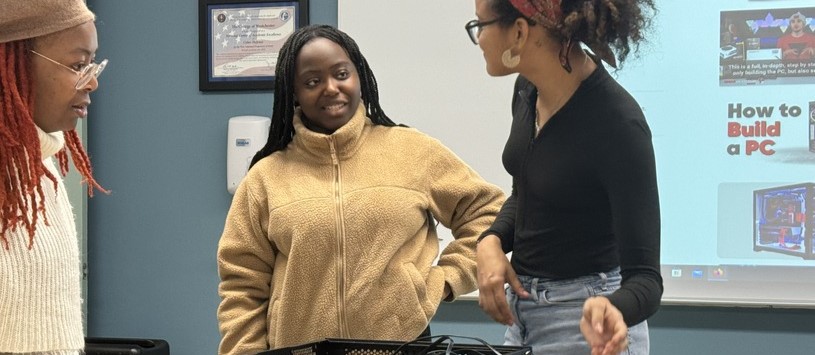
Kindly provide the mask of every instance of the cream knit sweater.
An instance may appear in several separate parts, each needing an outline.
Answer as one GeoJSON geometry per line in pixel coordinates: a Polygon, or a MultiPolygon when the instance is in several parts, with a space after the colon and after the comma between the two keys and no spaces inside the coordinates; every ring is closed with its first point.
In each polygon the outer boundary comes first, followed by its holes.
{"type": "Polygon", "coordinates": [[[6,238],[9,242],[9,250],[0,247],[0,354],[12,353],[60,355],[77,354],[85,346],[81,312],[80,275],[81,269],[78,242],[73,213],[63,183],[51,157],[63,147],[62,133],[48,134],[38,129],[44,165],[59,181],[56,190],[51,180],[43,177],[41,184],[45,198],[44,203],[48,225],[41,217],[38,222],[32,250],[28,249],[28,235],[24,227],[7,232],[6,238]]]}

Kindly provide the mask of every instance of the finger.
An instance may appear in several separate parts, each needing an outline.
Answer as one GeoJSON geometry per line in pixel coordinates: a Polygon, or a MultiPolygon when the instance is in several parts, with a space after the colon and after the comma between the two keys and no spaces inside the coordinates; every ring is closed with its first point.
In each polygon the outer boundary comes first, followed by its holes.
{"type": "Polygon", "coordinates": [[[589,318],[591,326],[598,335],[602,335],[604,331],[604,326],[603,326],[605,315],[606,309],[601,305],[597,305],[595,301],[590,299],[590,302],[587,303],[584,312],[586,312],[588,318],[589,318]]]}
{"type": "Polygon", "coordinates": [[[501,320],[497,313],[493,295],[492,294],[491,289],[487,288],[479,290],[479,304],[484,312],[488,315],[495,321],[501,323],[501,320]]]}
{"type": "Polygon", "coordinates": [[[509,284],[512,289],[519,297],[524,298],[529,298],[530,296],[529,292],[523,288],[523,285],[512,268],[510,267],[507,271],[507,280],[509,284]]]}
{"type": "Polygon", "coordinates": [[[606,345],[605,349],[603,353],[606,354],[618,354],[627,348],[628,344],[628,334],[627,327],[623,326],[616,330],[614,335],[609,341],[606,345]]]}
{"type": "Polygon", "coordinates": [[[592,328],[585,318],[581,320],[580,328],[583,335],[588,344],[592,347],[592,354],[599,354],[602,352],[605,342],[601,338],[592,328]]]}
{"type": "Polygon", "coordinates": [[[628,344],[626,340],[624,343],[620,343],[616,344],[612,342],[608,343],[601,353],[599,354],[606,355],[615,355],[619,354],[627,348],[628,344]]]}
{"type": "Polygon", "coordinates": [[[492,319],[501,324],[508,325],[508,326],[512,325],[512,318],[503,288],[499,285],[496,284],[479,291],[481,296],[483,291],[484,303],[484,307],[482,308],[492,319]]]}
{"type": "Polygon", "coordinates": [[[628,332],[627,327],[623,324],[615,333],[613,337],[611,338],[610,343],[613,347],[615,354],[621,351],[627,347],[628,339],[628,332]]]}
{"type": "Polygon", "coordinates": [[[497,309],[497,313],[501,319],[499,322],[510,327],[513,323],[513,317],[507,301],[506,296],[504,292],[502,287],[494,289],[494,302],[497,309]]]}
{"type": "Polygon", "coordinates": [[[617,344],[612,342],[609,342],[604,345],[606,346],[601,347],[601,351],[598,352],[598,354],[607,355],[616,355],[620,353],[620,352],[624,349],[619,346],[621,344],[617,344]]]}
{"type": "Polygon", "coordinates": [[[612,341],[618,344],[621,344],[627,341],[627,329],[624,327],[620,327],[623,328],[616,332],[612,338],[612,341]]]}

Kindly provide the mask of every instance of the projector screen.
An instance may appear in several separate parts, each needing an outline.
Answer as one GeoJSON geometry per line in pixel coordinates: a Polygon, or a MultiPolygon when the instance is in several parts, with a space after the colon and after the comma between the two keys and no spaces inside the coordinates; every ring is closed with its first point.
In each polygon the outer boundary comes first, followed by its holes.
{"type": "MultiPolygon", "coordinates": [[[[792,15],[800,12],[804,18],[804,31],[810,37],[815,29],[815,8],[810,0],[733,0],[677,1],[660,0],[648,43],[640,47],[639,57],[631,57],[615,75],[640,103],[652,130],[656,156],[662,220],[661,262],[665,288],[663,303],[670,304],[815,307],[815,121],[815,60],[798,38],[790,38],[792,15]]],[[[473,0],[339,0],[339,26],[357,41],[378,79],[382,108],[397,122],[405,123],[438,138],[489,181],[510,192],[510,178],[501,165],[501,155],[511,122],[510,107],[514,77],[489,78],[480,49],[469,41],[463,25],[475,17],[473,0]]],[[[449,231],[439,232],[449,242],[449,231]]]]}

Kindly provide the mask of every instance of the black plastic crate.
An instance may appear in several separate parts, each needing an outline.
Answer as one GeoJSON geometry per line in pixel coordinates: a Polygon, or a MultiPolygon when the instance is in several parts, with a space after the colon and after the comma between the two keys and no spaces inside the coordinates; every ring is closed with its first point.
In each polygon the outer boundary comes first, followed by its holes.
{"type": "Polygon", "coordinates": [[[166,340],[158,339],[144,339],[122,338],[113,338],[85,337],[85,355],[134,355],[138,354],[147,355],[170,355],[169,345],[166,340]]]}
{"type": "MultiPolygon", "coordinates": [[[[532,355],[531,347],[526,347],[479,344],[472,344],[456,342],[451,343],[450,337],[440,336],[433,336],[439,340],[418,340],[411,342],[386,341],[347,339],[327,339],[322,341],[295,346],[265,351],[256,355],[446,355],[449,346],[451,355],[532,355]]],[[[479,340],[474,338],[452,336],[453,339],[462,338],[479,340]]]]}

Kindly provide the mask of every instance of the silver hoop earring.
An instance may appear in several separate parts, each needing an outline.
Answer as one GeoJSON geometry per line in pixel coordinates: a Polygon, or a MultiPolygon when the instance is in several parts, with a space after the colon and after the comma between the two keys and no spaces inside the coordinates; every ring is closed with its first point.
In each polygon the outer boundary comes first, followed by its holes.
{"type": "Polygon", "coordinates": [[[520,61],[520,55],[517,55],[513,56],[510,49],[507,49],[507,50],[503,52],[501,59],[504,66],[511,69],[514,68],[519,65],[520,61]]]}

